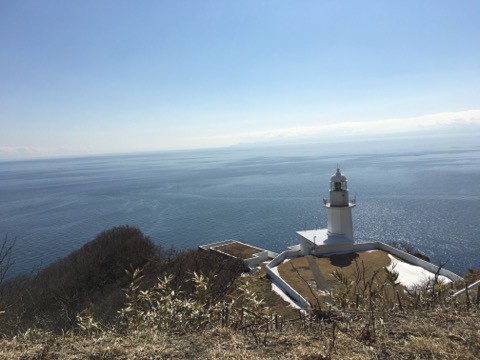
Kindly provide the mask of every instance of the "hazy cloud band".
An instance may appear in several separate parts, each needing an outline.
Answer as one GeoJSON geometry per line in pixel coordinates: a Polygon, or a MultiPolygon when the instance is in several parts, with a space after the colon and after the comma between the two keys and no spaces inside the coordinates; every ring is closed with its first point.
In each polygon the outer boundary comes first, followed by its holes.
{"type": "Polygon", "coordinates": [[[335,123],[331,123],[307,126],[300,126],[261,131],[257,131],[208,137],[212,140],[235,141],[241,142],[246,141],[252,142],[266,140],[281,139],[309,138],[314,137],[323,138],[360,136],[358,137],[381,135],[419,132],[434,131],[438,131],[453,126],[476,125],[480,125],[480,109],[471,110],[456,112],[446,112],[407,118],[398,118],[370,121],[354,121],[335,123]]]}

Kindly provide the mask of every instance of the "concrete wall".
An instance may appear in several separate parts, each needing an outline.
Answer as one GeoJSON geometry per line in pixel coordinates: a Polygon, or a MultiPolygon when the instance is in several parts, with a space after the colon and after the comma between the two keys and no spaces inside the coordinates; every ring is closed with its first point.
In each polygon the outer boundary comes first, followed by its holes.
{"type": "Polygon", "coordinates": [[[342,253],[355,251],[354,248],[355,244],[351,243],[341,243],[337,244],[333,244],[324,246],[319,246],[314,249],[312,247],[310,253],[314,255],[324,255],[332,253],[342,253]]]}
{"type": "Polygon", "coordinates": [[[301,235],[297,234],[297,239],[298,237],[300,247],[303,254],[306,255],[310,254],[311,251],[313,247],[313,244],[308,240],[302,237],[301,235]]]}
{"type": "MultiPolygon", "coordinates": [[[[468,286],[469,293],[470,295],[470,290],[474,290],[476,288],[480,287],[480,280],[473,283],[468,286]]],[[[452,295],[452,297],[458,297],[465,294],[466,293],[466,289],[465,288],[461,290],[452,295]]]]}
{"type": "Polygon", "coordinates": [[[268,252],[266,250],[259,253],[254,254],[253,257],[248,259],[244,260],[247,264],[248,267],[252,269],[258,266],[263,262],[268,260],[269,259],[268,252]]]}
{"type": "MultiPolygon", "coordinates": [[[[209,250],[213,248],[221,245],[225,245],[230,243],[233,242],[238,242],[235,240],[226,240],[218,242],[202,245],[201,245],[198,247],[204,250],[209,250]]],[[[228,255],[227,253],[226,255],[228,255]]]]}
{"type": "Polygon", "coordinates": [[[266,266],[266,271],[269,276],[274,283],[285,293],[290,297],[302,308],[309,308],[310,306],[309,302],[294,289],[276,272],[272,270],[286,259],[289,258],[302,256],[302,253],[299,251],[288,250],[281,253],[266,266]]]}

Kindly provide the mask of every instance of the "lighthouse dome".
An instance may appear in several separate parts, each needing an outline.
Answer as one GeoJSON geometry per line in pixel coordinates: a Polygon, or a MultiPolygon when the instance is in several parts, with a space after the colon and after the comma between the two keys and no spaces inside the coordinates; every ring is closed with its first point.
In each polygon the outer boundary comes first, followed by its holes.
{"type": "Polygon", "coordinates": [[[345,176],[341,174],[340,170],[338,167],[337,170],[335,174],[334,173],[330,180],[332,182],[346,182],[347,180],[345,176]]]}

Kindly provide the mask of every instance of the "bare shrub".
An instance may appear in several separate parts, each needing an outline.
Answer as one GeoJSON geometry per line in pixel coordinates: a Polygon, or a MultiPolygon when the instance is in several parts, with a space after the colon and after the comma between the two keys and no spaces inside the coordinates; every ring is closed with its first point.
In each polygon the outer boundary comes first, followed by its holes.
{"type": "Polygon", "coordinates": [[[211,251],[199,250],[189,251],[179,252],[165,260],[160,259],[153,269],[147,268],[145,271],[146,282],[147,286],[151,286],[155,283],[158,276],[169,275],[172,277],[171,282],[172,287],[180,289],[185,294],[189,295],[195,292],[195,285],[191,280],[194,273],[203,274],[212,281],[210,292],[211,301],[215,301],[223,299],[234,290],[235,280],[247,269],[241,260],[225,256],[211,251]]]}

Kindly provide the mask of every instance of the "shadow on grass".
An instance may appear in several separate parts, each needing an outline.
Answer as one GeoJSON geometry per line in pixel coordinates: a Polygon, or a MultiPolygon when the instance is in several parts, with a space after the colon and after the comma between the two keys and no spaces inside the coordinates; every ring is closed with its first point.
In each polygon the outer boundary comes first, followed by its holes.
{"type": "Polygon", "coordinates": [[[331,264],[332,265],[338,267],[346,267],[350,266],[355,259],[359,257],[358,253],[354,252],[352,253],[337,255],[333,255],[329,257],[331,264]]]}

